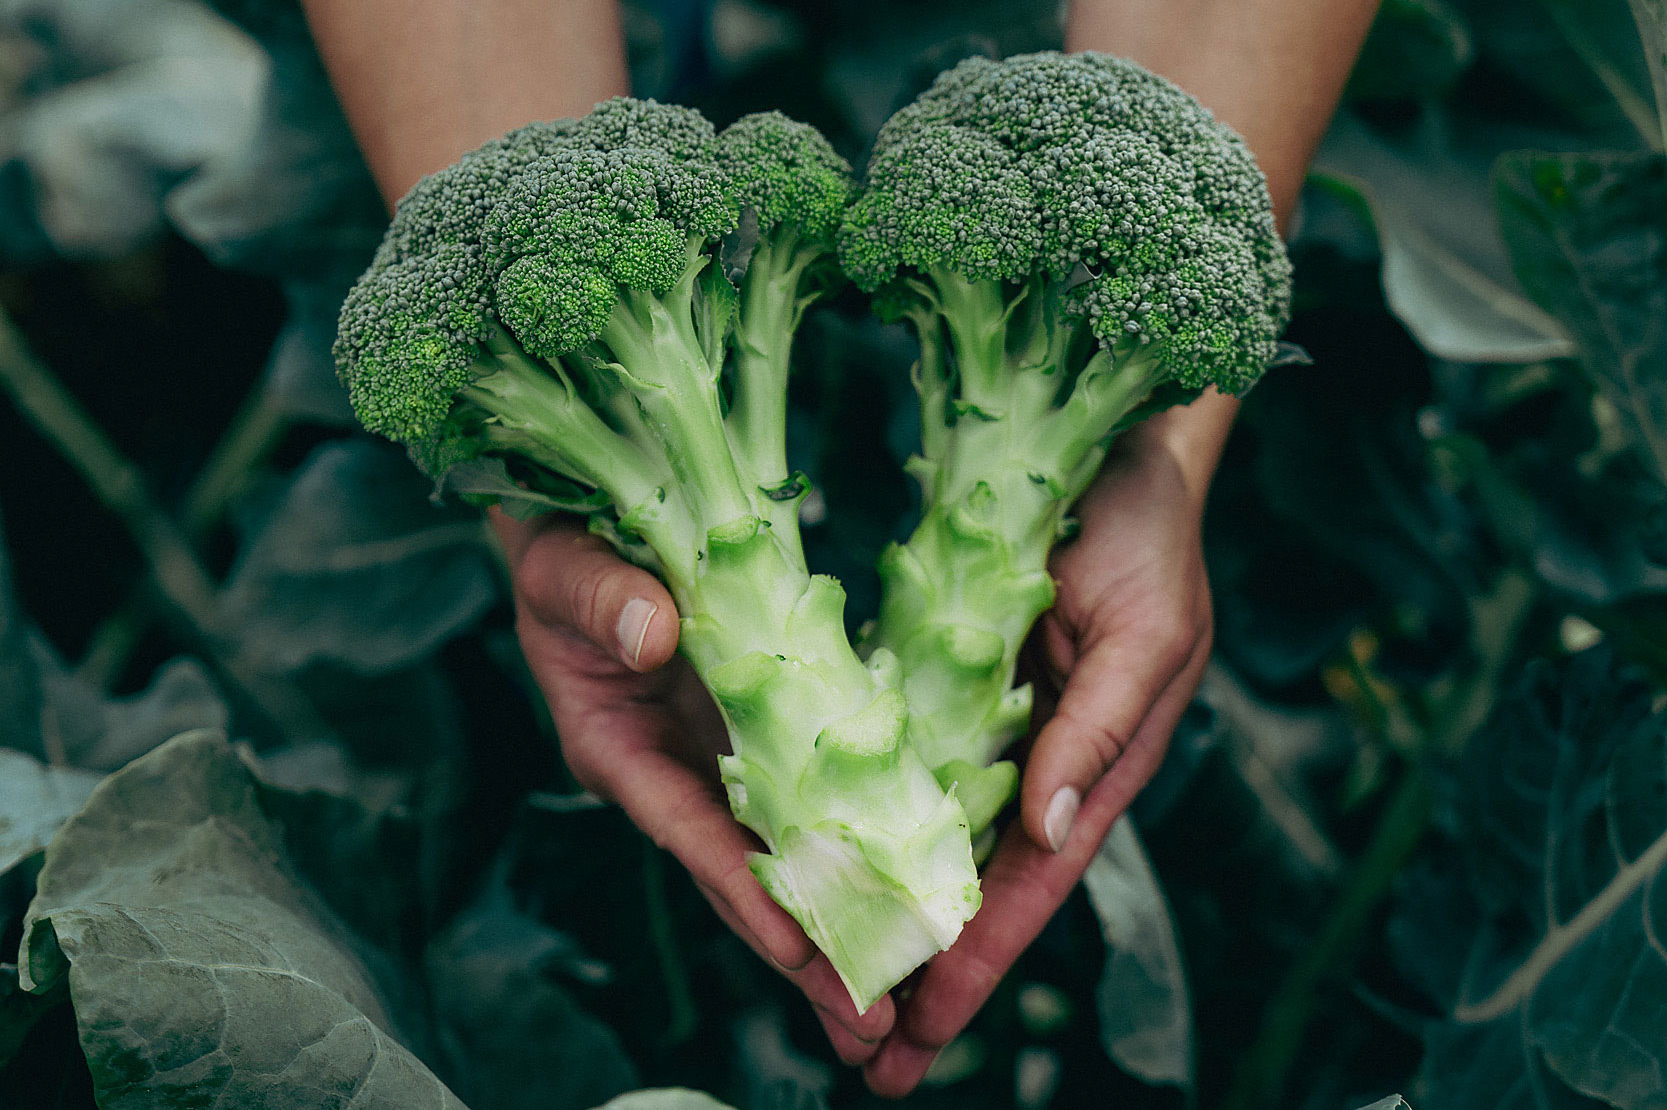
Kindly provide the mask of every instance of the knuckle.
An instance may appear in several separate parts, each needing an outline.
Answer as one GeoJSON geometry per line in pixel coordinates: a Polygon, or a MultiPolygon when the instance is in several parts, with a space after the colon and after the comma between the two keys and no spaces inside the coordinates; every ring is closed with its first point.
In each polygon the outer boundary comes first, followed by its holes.
{"type": "Polygon", "coordinates": [[[594,639],[602,617],[605,598],[605,576],[599,573],[582,573],[573,575],[567,584],[567,615],[577,629],[594,639]]]}
{"type": "Polygon", "coordinates": [[[1069,709],[1063,709],[1059,712],[1076,733],[1083,737],[1103,766],[1110,766],[1127,748],[1132,738],[1127,731],[1112,721],[1098,718],[1086,719],[1069,709]]]}

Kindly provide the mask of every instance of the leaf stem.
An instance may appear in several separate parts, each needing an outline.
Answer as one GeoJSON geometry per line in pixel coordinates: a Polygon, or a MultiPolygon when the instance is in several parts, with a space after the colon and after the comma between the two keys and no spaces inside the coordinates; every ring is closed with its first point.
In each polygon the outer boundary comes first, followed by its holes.
{"type": "Polygon", "coordinates": [[[699,1017],[694,1002],[687,969],[678,946],[667,897],[665,871],[659,848],[646,837],[641,837],[644,850],[643,871],[646,911],[650,927],[651,939],[659,964],[670,1012],[665,1042],[673,1046],[685,1043],[698,1027],[699,1017]]]}
{"type": "MultiPolygon", "coordinates": [[[[1369,841],[1318,932],[1267,1004],[1256,1040],[1242,1058],[1225,1101],[1225,1110],[1248,1110],[1275,1105],[1283,1093],[1290,1072],[1306,1040],[1306,1032],[1325,986],[1348,975],[1361,941],[1400,872],[1418,846],[1428,825],[1432,798],[1428,780],[1420,762],[1410,762],[1391,795],[1369,841]]],[[[1520,572],[1506,570],[1490,594],[1472,601],[1473,646],[1477,660],[1466,676],[1439,699],[1416,754],[1435,758],[1455,754],[1490,714],[1502,674],[1539,594],[1533,582],[1520,572]]]]}
{"type": "Polygon", "coordinates": [[[100,502],[124,524],[140,550],[166,610],[215,663],[227,691],[265,723],[291,739],[327,734],[326,728],[303,694],[285,681],[255,674],[228,653],[218,631],[218,588],[180,528],[152,497],[139,467],[119,451],[105,433],[49,369],[35,357],[9,317],[0,312],[0,387],[12,396],[22,414],[82,476],[100,502]]]}
{"type": "Polygon", "coordinates": [[[169,607],[205,639],[212,637],[216,610],[214,581],[198,560],[184,534],[152,499],[139,468],[122,454],[56,377],[33,356],[11,320],[0,314],[0,384],[11,394],[22,413],[82,475],[100,501],[122,520],[144,556],[156,584],[169,607]]]}
{"type": "MultiPolygon", "coordinates": [[[[258,381],[187,493],[182,507],[182,534],[194,546],[219,524],[231,503],[247,486],[250,473],[271,453],[289,426],[287,415],[263,383],[258,381]]],[[[130,594],[119,609],[95,627],[77,670],[79,677],[101,688],[110,688],[118,679],[152,619],[154,600],[143,586],[130,594]]]]}
{"type": "Polygon", "coordinates": [[[1663,832],[1637,859],[1620,867],[1612,880],[1568,922],[1552,925],[1527,959],[1488,997],[1477,1002],[1459,1004],[1453,1011],[1454,1020],[1468,1024],[1483,1023],[1507,1014],[1527,998],[1545,975],[1577,944],[1606,921],[1618,907],[1667,866],[1667,832],[1663,832]]]}

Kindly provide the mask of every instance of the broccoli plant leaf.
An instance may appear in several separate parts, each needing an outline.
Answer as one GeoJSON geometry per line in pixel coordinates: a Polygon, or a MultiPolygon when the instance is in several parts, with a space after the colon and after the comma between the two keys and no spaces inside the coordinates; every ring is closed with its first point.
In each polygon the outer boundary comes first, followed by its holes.
{"type": "Polygon", "coordinates": [[[656,1088],[631,1092],[618,1096],[594,1110],[734,1110],[729,1104],[721,1102],[706,1093],[685,1088],[656,1088]]]}
{"type": "Polygon", "coordinates": [[[1493,175],[1501,229],[1519,280],[1536,302],[1564,323],[1578,343],[1581,361],[1634,437],[1635,443],[1661,480],[1667,483],[1667,156],[1629,153],[1553,154],[1514,152],[1500,157],[1493,175]]]}
{"type": "MultiPolygon", "coordinates": [[[[61,766],[103,771],[113,770],[178,733],[197,728],[225,728],[228,708],[208,673],[198,661],[178,657],[159,668],[147,688],[129,697],[113,697],[68,668],[15,599],[5,545],[0,543],[0,744],[61,766]]],[[[30,788],[26,782],[7,775],[14,801],[30,788]]]]}
{"type": "Polygon", "coordinates": [[[1629,0],[1641,39],[1654,93],[1661,130],[1662,147],[1667,149],[1667,0],[1629,0]]]}
{"type": "Polygon", "coordinates": [[[1449,787],[1452,840],[1434,844],[1409,892],[1443,891],[1443,898],[1404,901],[1391,932],[1399,960],[1436,995],[1450,1016],[1429,1026],[1419,1109],[1476,1106],[1522,1107],[1608,1105],[1634,1110],[1667,1107],[1667,966],[1667,803],[1667,716],[1646,679],[1617,667],[1607,649],[1597,648],[1563,664],[1532,668],[1523,687],[1473,740],[1449,787]]]}
{"type": "Polygon", "coordinates": [[[102,776],[87,771],[44,765],[24,753],[0,748],[0,876],[9,871],[25,858],[44,849],[60,826],[82,806],[102,776]]]}
{"type": "Polygon", "coordinates": [[[1193,1033],[1187,984],[1174,924],[1154,871],[1131,821],[1126,817],[1114,824],[1082,879],[1092,905],[1100,920],[1107,945],[1107,958],[1097,991],[1102,1042],[1111,1058],[1126,1071],[1151,1084],[1172,1084],[1190,1092],[1193,1085],[1193,1033]]]}
{"type": "Polygon", "coordinates": [[[1474,41],[1463,14],[1441,0],[1391,0],[1380,7],[1369,36],[1349,78],[1347,94],[1351,99],[1394,99],[1438,95],[1450,88],[1474,58],[1474,41]]]}
{"type": "Polygon", "coordinates": [[[637,1084],[636,1070],[612,1029],[584,1011],[560,978],[563,970],[595,968],[571,939],[516,909],[507,888],[499,881],[429,946],[425,961],[434,990],[440,1042],[449,1062],[448,1073],[473,1105],[501,1110],[584,1110],[637,1084]]]}
{"type": "Polygon", "coordinates": [[[279,832],[260,808],[254,780],[219,733],[197,732],[177,737],[106,779],[48,846],[18,961],[23,987],[39,993],[67,981],[100,1107],[113,1110],[195,1105],[270,1106],[274,1090],[287,1091],[313,1106],[461,1109],[462,1104],[400,1041],[346,930],[296,877],[285,856],[279,832]]]}
{"type": "Polygon", "coordinates": [[[1345,110],[1333,124],[1315,161],[1316,182],[1343,195],[1372,219],[1382,254],[1382,284],[1387,305],[1430,354],[1457,361],[1520,362],[1570,355],[1574,348],[1562,324],[1521,294],[1493,229],[1484,186],[1488,163],[1470,152],[1490,145],[1488,135],[1466,133],[1462,143],[1448,136],[1457,123],[1431,108],[1431,117],[1407,139],[1392,143],[1345,110]]]}
{"type": "Polygon", "coordinates": [[[313,454],[245,550],[226,587],[226,622],[239,635],[242,654],[264,670],[291,671],[316,661],[335,661],[373,675],[415,663],[474,622],[498,594],[476,514],[432,506],[427,485],[399,452],[362,438],[328,444],[313,454]]]}

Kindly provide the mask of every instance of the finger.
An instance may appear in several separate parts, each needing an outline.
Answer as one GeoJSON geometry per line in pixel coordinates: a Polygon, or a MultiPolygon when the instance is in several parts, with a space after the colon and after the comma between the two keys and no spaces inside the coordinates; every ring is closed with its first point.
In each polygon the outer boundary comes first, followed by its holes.
{"type": "Polygon", "coordinates": [[[893,1038],[886,1040],[864,1067],[864,1079],[871,1091],[882,1098],[903,1099],[914,1090],[941,1052],[941,1048],[920,1046],[908,1041],[893,1038]]]}
{"type": "Polygon", "coordinates": [[[1208,628],[1186,629],[1186,636],[1143,636],[1126,632],[1100,637],[1073,666],[1053,714],[1036,738],[1027,759],[1021,790],[1021,820],[1037,846],[1058,852],[1065,846],[1084,798],[1130,747],[1160,697],[1182,673],[1195,667],[1200,675],[1208,652],[1208,628]]]}
{"type": "Polygon", "coordinates": [[[817,952],[796,921],[767,895],[748,867],[748,857],[759,848],[750,833],[735,821],[727,806],[714,796],[711,783],[679,760],[654,747],[619,747],[598,767],[588,768],[596,792],[619,803],[631,820],[658,846],[674,854],[712,901],[734,913],[730,923],[761,955],[786,970],[805,969],[817,952]]]}
{"type": "Polygon", "coordinates": [[[838,1058],[848,1066],[861,1066],[874,1057],[879,1047],[879,1041],[861,1039],[842,1024],[828,1011],[819,1005],[812,1006],[838,1058]]]}
{"type": "Polygon", "coordinates": [[[527,614],[542,624],[574,632],[635,671],[650,671],[664,664],[676,650],[678,626],[675,604],[665,586],[645,570],[623,561],[604,541],[571,522],[553,517],[534,522],[514,522],[500,513],[493,518],[513,570],[515,595],[527,614]]]}
{"type": "Polygon", "coordinates": [[[1035,939],[1080,879],[1107,832],[1160,762],[1169,736],[1189,701],[1197,680],[1194,667],[1188,666],[1164,689],[1130,744],[1127,756],[1098,781],[1082,803],[1074,834],[1059,853],[1036,843],[1021,824],[1008,826],[981,877],[983,904],[953,946],[924,966],[915,992],[899,1013],[897,1029],[865,1067],[865,1079],[877,1095],[902,1098],[917,1085],[943,1048],[966,1027],[1022,952],[1035,939]]]}
{"type": "Polygon", "coordinates": [[[784,968],[763,949],[747,924],[726,900],[710,889],[701,888],[727,925],[769,962],[776,963],[779,972],[805,994],[825,1026],[831,1023],[843,1032],[841,1036],[830,1035],[830,1041],[847,1063],[864,1063],[894,1027],[897,1010],[890,996],[883,996],[860,1015],[843,984],[825,956],[816,953],[804,967],[784,968]],[[866,1046],[857,1060],[858,1045],[866,1046]],[[846,1060],[847,1051],[853,1056],[846,1060]]]}

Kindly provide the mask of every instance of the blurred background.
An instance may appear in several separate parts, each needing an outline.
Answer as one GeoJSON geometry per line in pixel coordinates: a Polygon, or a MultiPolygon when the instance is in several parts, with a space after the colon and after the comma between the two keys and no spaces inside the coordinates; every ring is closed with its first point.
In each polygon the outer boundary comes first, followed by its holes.
{"type": "MultiPolygon", "coordinates": [[[[293,3],[282,0],[0,0],[0,1027],[0,1107],[183,1106],[213,1077],[295,1096],[368,1065],[349,1047],[263,1063],[263,1022],[372,1020],[390,1105],[415,1105],[437,1075],[473,1110],[589,1108],[637,1087],[698,1087],[743,1110],[878,1106],[831,1056],[810,1012],[719,923],[675,863],[570,782],[516,651],[501,564],[473,512],[439,505],[400,452],[355,430],[329,356],[338,306],[387,222],[293,3]],[[224,1013],[186,1011],[153,961],[62,931],[36,968],[25,917],[84,875],[93,888],[132,873],[213,919],[196,961],[259,962],[251,921],[288,923],[287,967],[329,986],[330,1009],[264,1009],[229,986],[224,1013]],[[240,799],[226,845],[124,833],[227,796],[240,799]],[[260,861],[266,911],[238,902],[214,875],[253,868],[260,861]],[[154,752],[144,765],[64,827],[103,778],[154,752]],[[170,736],[206,727],[234,743],[198,739],[154,753],[170,736]]],[[[1386,0],[1291,229],[1298,307],[1288,335],[1314,363],[1279,369],[1251,394],[1214,491],[1206,532],[1218,613],[1217,657],[1159,775],[1069,903],[907,1105],[923,1107],[1359,1107],[1399,1091],[1418,1109],[1667,1107],[1667,157],[1667,14],[1659,0],[1386,0]]],[[[856,166],[882,120],[960,57],[1058,47],[1061,14],[1052,4],[968,0],[633,0],[624,7],[635,93],[699,106],[718,124],[769,107],[817,125],[856,166]]],[[[846,296],[813,316],[800,342],[791,443],[822,497],[805,537],[813,564],[846,580],[856,620],[875,606],[874,556],[910,523],[911,341],[846,296]]]]}

